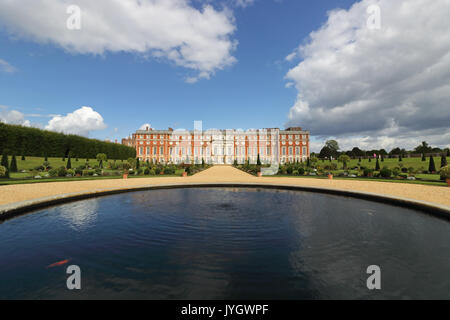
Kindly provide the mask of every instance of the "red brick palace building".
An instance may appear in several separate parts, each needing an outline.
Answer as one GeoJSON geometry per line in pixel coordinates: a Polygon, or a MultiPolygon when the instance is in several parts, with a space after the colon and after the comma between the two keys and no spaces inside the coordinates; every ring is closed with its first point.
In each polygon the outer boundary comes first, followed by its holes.
{"type": "Polygon", "coordinates": [[[310,153],[309,147],[310,133],[299,127],[289,128],[282,130],[275,128],[252,130],[223,130],[213,129],[205,131],[199,130],[188,131],[182,130],[158,130],[149,127],[145,129],[136,131],[132,136],[121,140],[123,144],[136,148],[137,156],[140,160],[164,163],[201,163],[202,159],[207,163],[214,164],[231,164],[236,160],[240,165],[248,160],[252,163],[256,163],[259,154],[261,162],[265,164],[282,163],[304,161],[309,157],[310,153]]]}

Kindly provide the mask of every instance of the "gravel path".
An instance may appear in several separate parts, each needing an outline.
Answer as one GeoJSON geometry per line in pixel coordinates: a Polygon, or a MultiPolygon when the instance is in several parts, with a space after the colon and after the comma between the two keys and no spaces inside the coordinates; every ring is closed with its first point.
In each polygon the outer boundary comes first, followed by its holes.
{"type": "Polygon", "coordinates": [[[17,202],[70,193],[87,192],[94,190],[115,189],[123,189],[151,185],[197,183],[223,183],[232,182],[246,183],[295,185],[338,189],[372,193],[418,200],[450,206],[450,188],[412,184],[347,180],[326,180],[310,178],[281,178],[267,177],[257,178],[232,167],[228,166],[215,166],[191,177],[170,177],[142,178],[123,180],[98,180],[63,182],[55,182],[31,184],[0,186],[0,205],[9,204],[17,202]]]}

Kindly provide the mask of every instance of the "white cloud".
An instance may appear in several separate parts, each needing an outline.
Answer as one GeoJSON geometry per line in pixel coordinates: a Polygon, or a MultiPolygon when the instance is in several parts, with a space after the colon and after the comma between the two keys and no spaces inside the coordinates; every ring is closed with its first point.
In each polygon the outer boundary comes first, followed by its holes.
{"type": "Polygon", "coordinates": [[[207,79],[217,71],[233,64],[237,60],[231,55],[238,43],[230,38],[236,29],[232,14],[227,10],[218,11],[208,4],[199,10],[190,5],[190,0],[79,0],[75,2],[81,9],[81,30],[70,30],[66,28],[66,22],[69,16],[66,12],[68,6],[75,3],[71,0],[28,0],[16,1],[0,0],[0,24],[7,28],[12,35],[42,43],[53,43],[72,53],[83,54],[103,54],[107,52],[133,52],[156,58],[164,58],[178,65],[195,71],[197,75],[189,78],[191,83],[199,79],[207,79]]]}
{"type": "Polygon", "coordinates": [[[141,130],[146,130],[147,126],[149,128],[151,128],[151,124],[147,123],[145,124],[144,124],[138,129],[141,130]]]}
{"type": "Polygon", "coordinates": [[[29,127],[31,125],[30,121],[25,119],[25,115],[21,112],[16,110],[9,110],[9,108],[5,106],[0,106],[0,122],[8,124],[20,125],[29,127]]]}
{"type": "Polygon", "coordinates": [[[285,58],[286,61],[290,62],[294,60],[297,56],[297,52],[295,52],[297,51],[293,52],[287,56],[285,58]]]}
{"type": "Polygon", "coordinates": [[[245,8],[251,5],[256,1],[254,0],[235,0],[235,2],[236,6],[240,7],[245,8]]]}
{"type": "Polygon", "coordinates": [[[99,113],[95,111],[90,107],[84,106],[65,116],[56,116],[51,119],[45,129],[48,130],[70,134],[74,134],[84,136],[88,136],[91,131],[102,130],[106,128],[103,117],[99,113]]]}
{"type": "Polygon", "coordinates": [[[424,140],[439,146],[449,146],[450,124],[450,20],[450,0],[364,0],[355,4],[348,10],[336,10],[329,13],[328,21],[318,30],[312,32],[308,43],[299,47],[290,57],[299,56],[304,60],[289,71],[285,78],[294,83],[298,93],[297,101],[290,111],[288,125],[299,125],[309,128],[318,138],[335,137],[344,145],[372,148],[402,146],[416,146],[424,140]],[[378,4],[381,9],[381,30],[368,30],[367,25],[368,15],[366,11],[370,4],[378,4]]]}
{"type": "Polygon", "coordinates": [[[13,73],[17,71],[17,69],[9,63],[6,61],[2,59],[0,59],[0,71],[2,71],[8,73],[13,73]]]}

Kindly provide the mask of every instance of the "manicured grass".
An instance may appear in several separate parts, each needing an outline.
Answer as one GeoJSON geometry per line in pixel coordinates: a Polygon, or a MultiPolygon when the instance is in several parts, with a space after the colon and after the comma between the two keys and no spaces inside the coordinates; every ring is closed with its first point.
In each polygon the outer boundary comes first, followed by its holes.
{"type": "MultiPolygon", "coordinates": [[[[21,156],[16,156],[19,171],[24,170],[32,170],[37,167],[43,164],[46,158],[42,157],[27,157],[26,155],[26,160],[21,160],[21,156]]],[[[63,166],[65,167],[67,163],[67,157],[64,162],[61,158],[50,158],[49,156],[48,161],[52,168],[58,168],[63,166]]],[[[71,158],[71,162],[72,168],[75,168],[86,163],[86,159],[80,157],[77,162],[75,158],[71,158]]],[[[98,161],[95,159],[89,159],[89,163],[91,166],[98,165],[98,161]]],[[[122,163],[121,160],[116,160],[117,163],[122,163]]],[[[9,156],[9,161],[11,161],[12,156],[9,156]]],[[[110,161],[115,161],[113,160],[107,160],[110,161]]]]}
{"type": "MultiPolygon", "coordinates": [[[[427,157],[425,162],[420,159],[422,158],[404,158],[401,162],[397,159],[393,159],[385,158],[384,161],[379,160],[380,166],[382,168],[386,166],[390,169],[393,169],[402,165],[404,168],[408,168],[412,167],[416,171],[423,171],[428,170],[429,166],[429,157],[427,157]]],[[[352,159],[348,165],[349,170],[350,169],[358,166],[359,164],[364,167],[368,168],[375,169],[376,163],[376,159],[372,159],[370,163],[368,159],[362,159],[360,164],[359,162],[359,159],[352,159]]],[[[440,169],[441,157],[434,157],[434,160],[437,171],[440,169]]],[[[330,160],[324,160],[326,161],[318,160],[317,165],[322,167],[330,164],[330,160]]],[[[337,164],[339,169],[342,169],[342,163],[340,163],[336,160],[331,161],[337,164]]],[[[447,157],[447,163],[450,163],[450,157],[447,157]]]]}
{"type": "MultiPolygon", "coordinates": [[[[334,177],[333,180],[349,180],[364,181],[387,182],[392,183],[415,184],[426,185],[441,186],[445,187],[447,186],[446,182],[440,181],[426,181],[414,180],[416,181],[408,180],[393,179],[373,178],[369,178],[359,177],[355,178],[341,177],[334,177]]],[[[271,177],[290,178],[294,179],[298,178],[299,179],[306,178],[321,179],[326,180],[329,178],[325,176],[303,176],[281,175],[276,175],[274,176],[264,176],[269,178],[271,177]]]]}

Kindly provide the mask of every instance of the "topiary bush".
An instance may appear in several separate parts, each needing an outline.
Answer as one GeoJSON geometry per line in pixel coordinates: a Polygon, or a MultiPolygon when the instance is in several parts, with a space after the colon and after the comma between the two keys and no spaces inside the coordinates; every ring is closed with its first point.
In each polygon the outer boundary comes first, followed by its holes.
{"type": "Polygon", "coordinates": [[[6,176],[7,170],[4,166],[0,166],[0,177],[4,177],[6,176]]]}
{"type": "Polygon", "coordinates": [[[442,168],[441,167],[440,174],[441,180],[443,180],[450,179],[450,165],[448,165],[446,166],[442,168]]]}
{"type": "Polygon", "coordinates": [[[67,171],[65,167],[60,167],[57,171],[57,175],[60,177],[65,177],[67,173],[67,171]]]}
{"type": "Polygon", "coordinates": [[[380,176],[384,178],[390,178],[392,175],[392,171],[386,167],[384,168],[380,171],[380,176]]]}
{"type": "Polygon", "coordinates": [[[52,177],[57,177],[58,175],[58,170],[56,169],[50,169],[48,172],[49,176],[52,177]]]}
{"type": "Polygon", "coordinates": [[[364,168],[363,175],[365,177],[367,177],[372,176],[374,171],[372,169],[366,168],[365,170],[364,168]]]}

